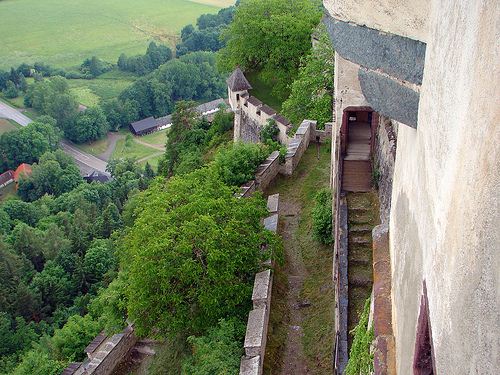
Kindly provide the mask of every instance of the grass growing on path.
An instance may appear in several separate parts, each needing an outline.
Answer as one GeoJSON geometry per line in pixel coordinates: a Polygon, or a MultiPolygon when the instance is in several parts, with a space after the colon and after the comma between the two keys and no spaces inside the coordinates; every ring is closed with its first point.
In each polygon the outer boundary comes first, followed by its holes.
{"type": "Polygon", "coordinates": [[[45,62],[58,67],[66,68],[79,66],[84,59],[94,55],[114,63],[122,52],[131,55],[144,53],[149,41],[156,40],[174,46],[181,28],[190,23],[194,23],[198,16],[205,13],[215,13],[221,8],[234,4],[233,0],[200,0],[196,1],[184,0],[74,0],[70,2],[63,0],[0,0],[0,33],[2,40],[0,51],[0,68],[6,69],[24,63],[45,62]]]}
{"type": "Polygon", "coordinates": [[[330,170],[330,152],[326,145],[322,147],[318,161],[315,145],[311,145],[304,155],[294,175],[290,177],[279,177],[274,185],[268,189],[267,194],[280,193],[280,233],[284,239],[286,259],[284,268],[276,270],[273,288],[270,323],[265,361],[265,374],[283,374],[293,372],[297,374],[324,374],[332,372],[332,353],[334,337],[333,328],[333,317],[334,305],[332,275],[333,255],[332,246],[321,245],[313,239],[312,226],[312,209],[316,192],[323,188],[328,187],[330,170]],[[294,342],[293,326],[299,326],[300,339],[294,342]],[[295,367],[290,367],[289,361],[298,360],[303,363],[295,363],[295,367]]]}

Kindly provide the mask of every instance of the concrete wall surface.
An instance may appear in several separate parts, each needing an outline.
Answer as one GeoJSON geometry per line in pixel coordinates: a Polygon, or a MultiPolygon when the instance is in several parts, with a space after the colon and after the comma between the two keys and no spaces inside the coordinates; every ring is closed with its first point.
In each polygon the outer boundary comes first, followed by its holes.
{"type": "Polygon", "coordinates": [[[432,0],[325,0],[323,2],[325,7],[331,16],[341,20],[367,26],[387,32],[400,35],[417,40],[426,42],[428,33],[428,11],[432,0]]]}
{"type": "Polygon", "coordinates": [[[500,212],[498,203],[500,191],[500,87],[498,80],[500,76],[500,3],[496,0],[473,1],[451,0],[434,0],[428,10],[430,32],[428,37],[423,83],[421,89],[417,130],[399,126],[390,220],[390,244],[392,271],[393,318],[398,375],[411,374],[416,335],[416,327],[423,280],[426,281],[436,369],[437,374],[497,374],[500,366],[500,212]]]}

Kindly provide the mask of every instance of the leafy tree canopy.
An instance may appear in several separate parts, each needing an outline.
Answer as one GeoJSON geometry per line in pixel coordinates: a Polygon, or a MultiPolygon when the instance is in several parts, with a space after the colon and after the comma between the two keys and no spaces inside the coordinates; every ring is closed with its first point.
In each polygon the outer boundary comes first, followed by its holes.
{"type": "Polygon", "coordinates": [[[236,316],[243,320],[250,305],[254,273],[258,271],[262,260],[268,258],[273,250],[278,250],[276,238],[262,227],[261,219],[267,212],[264,200],[257,195],[247,199],[235,198],[233,189],[223,183],[215,170],[211,168],[202,168],[184,176],[174,177],[166,181],[157,180],[144,194],[147,199],[141,200],[136,209],[138,217],[124,240],[122,264],[129,274],[127,292],[129,318],[135,322],[138,335],[171,335],[178,332],[201,333],[208,327],[215,325],[220,318],[227,316],[236,316]],[[261,250],[264,243],[270,244],[266,251],[261,250]]]}
{"type": "Polygon", "coordinates": [[[311,45],[311,33],[322,17],[321,0],[297,0],[293,1],[271,0],[246,0],[241,2],[237,8],[232,22],[222,35],[227,46],[220,51],[219,64],[224,71],[230,71],[239,65],[245,71],[254,70],[259,71],[266,80],[275,82],[274,94],[285,99],[288,92],[288,85],[295,79],[300,63],[300,58],[309,52],[311,45]]]}
{"type": "Polygon", "coordinates": [[[322,128],[325,122],[332,121],[333,102],[334,52],[330,41],[324,26],[322,25],[318,30],[318,34],[319,40],[316,46],[312,48],[310,53],[302,59],[301,64],[297,78],[291,85],[291,92],[289,98],[283,103],[282,112],[289,120],[297,126],[306,118],[318,121],[318,127],[322,128]]]}

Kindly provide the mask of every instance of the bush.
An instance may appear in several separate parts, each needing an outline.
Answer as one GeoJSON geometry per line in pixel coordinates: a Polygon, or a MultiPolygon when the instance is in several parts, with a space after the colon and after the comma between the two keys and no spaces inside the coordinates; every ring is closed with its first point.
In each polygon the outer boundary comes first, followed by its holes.
{"type": "Polygon", "coordinates": [[[239,321],[235,320],[226,321],[222,319],[217,326],[211,329],[206,336],[197,337],[193,336],[188,338],[188,343],[192,345],[192,350],[193,354],[184,361],[182,368],[182,374],[196,375],[219,374],[234,374],[238,373],[240,361],[243,351],[241,342],[244,334],[245,325],[239,321]]]}
{"type": "Polygon", "coordinates": [[[219,151],[215,158],[214,162],[215,168],[224,183],[230,186],[239,186],[248,181],[254,178],[255,172],[258,166],[266,159],[269,154],[267,148],[257,144],[245,143],[235,143],[219,151]]]}
{"type": "Polygon", "coordinates": [[[312,213],[313,223],[313,235],[316,240],[323,244],[330,244],[333,242],[332,231],[332,197],[330,189],[321,189],[316,195],[315,199],[316,203],[312,213]]]}
{"type": "Polygon", "coordinates": [[[370,353],[370,347],[374,339],[373,327],[368,327],[368,323],[370,308],[370,297],[366,302],[358,324],[351,332],[354,336],[349,356],[349,360],[345,372],[346,375],[367,375],[373,373],[373,354],[370,353]]]}
{"type": "Polygon", "coordinates": [[[277,138],[279,133],[279,129],[277,125],[275,120],[269,118],[266,124],[262,129],[260,135],[261,140],[264,144],[268,141],[277,141],[277,138]]]}

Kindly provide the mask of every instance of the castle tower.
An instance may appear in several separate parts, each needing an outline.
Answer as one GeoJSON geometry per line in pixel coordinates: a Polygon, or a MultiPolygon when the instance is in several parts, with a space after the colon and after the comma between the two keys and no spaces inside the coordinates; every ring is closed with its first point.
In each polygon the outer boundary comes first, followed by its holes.
{"type": "Polygon", "coordinates": [[[228,86],[228,96],[230,105],[232,110],[235,111],[241,106],[241,97],[248,96],[248,90],[253,88],[248,81],[239,67],[237,67],[226,81],[228,86]]]}

